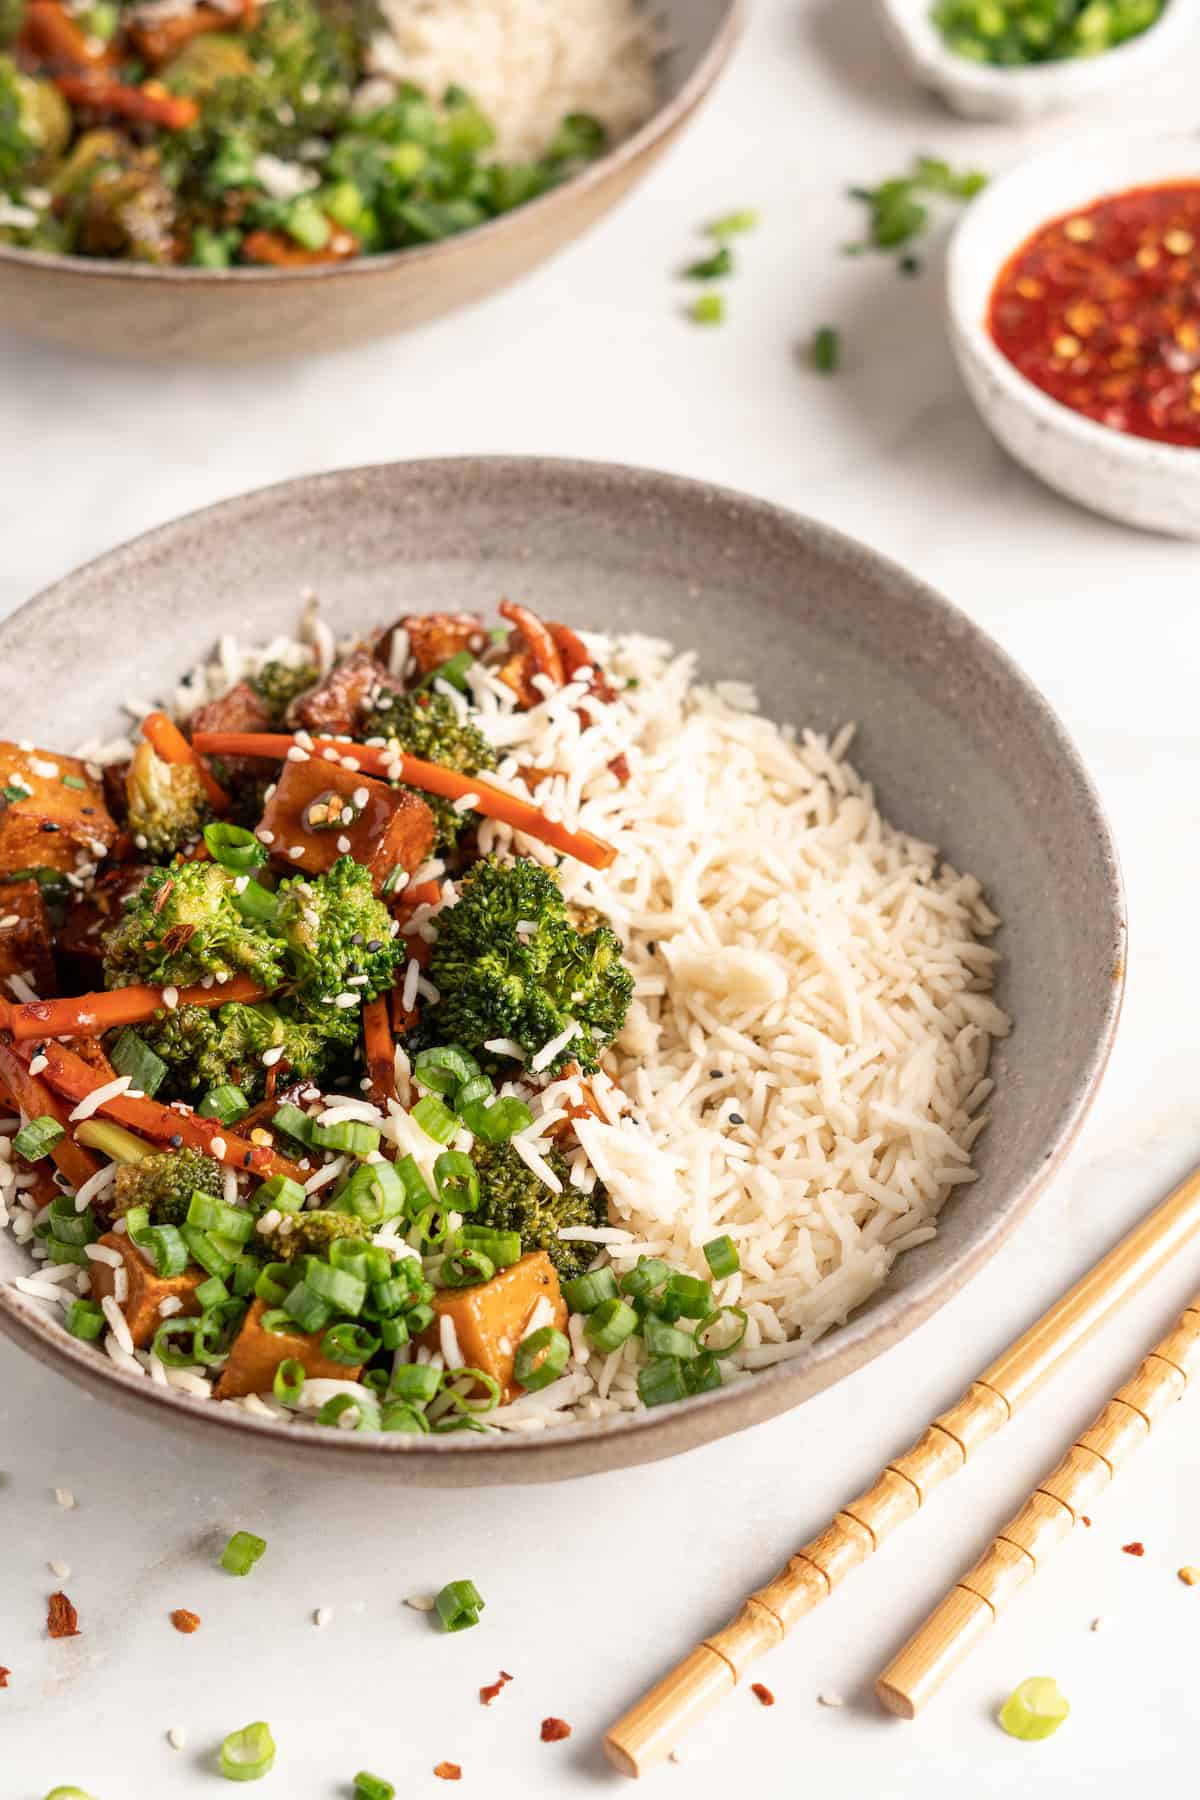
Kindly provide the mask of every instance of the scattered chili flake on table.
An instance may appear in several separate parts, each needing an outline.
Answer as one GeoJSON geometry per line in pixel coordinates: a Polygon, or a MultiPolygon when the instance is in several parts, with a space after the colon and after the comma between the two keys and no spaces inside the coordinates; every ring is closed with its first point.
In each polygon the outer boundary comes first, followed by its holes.
{"type": "Polygon", "coordinates": [[[1123,1545],[1122,1549],[1124,1553],[1136,1557],[1142,1557],[1145,1553],[1145,1549],[1144,1544],[1140,1541],[1135,1540],[1123,1545]]]}
{"type": "Polygon", "coordinates": [[[1092,1522],[1090,1516],[1081,1514],[1080,1519],[1081,1523],[1087,1528],[1091,1528],[1092,1522]]]}
{"type": "Polygon", "coordinates": [[[200,1616],[186,1609],[175,1609],[170,1615],[171,1622],[175,1629],[182,1634],[189,1635],[195,1632],[200,1628],[201,1622],[200,1616]]]}
{"type": "Polygon", "coordinates": [[[49,1598],[47,1624],[48,1635],[53,1639],[79,1636],[77,1611],[64,1592],[59,1591],[52,1594],[49,1598]]]}
{"type": "Polygon", "coordinates": [[[561,1741],[570,1737],[572,1733],[572,1727],[564,1720],[554,1717],[548,1717],[542,1720],[540,1731],[541,1741],[546,1743],[561,1741]]]}
{"type": "Polygon", "coordinates": [[[1059,403],[1109,428],[1165,443],[1200,448],[1200,182],[1180,182],[1127,190],[1043,225],[1014,253],[994,284],[989,309],[989,331],[999,350],[1028,380],[1059,403]]]}
{"type": "Polygon", "coordinates": [[[771,1706],[775,1704],[775,1695],[766,1685],[760,1682],[751,1683],[751,1691],[763,1706],[771,1706]]]}
{"type": "Polygon", "coordinates": [[[490,1705],[508,1683],[515,1679],[509,1674],[501,1669],[497,1682],[479,1688],[479,1700],[484,1705],[490,1705]]]}
{"type": "Polygon", "coordinates": [[[435,1765],[433,1772],[436,1777],[449,1781],[459,1781],[462,1777],[462,1767],[446,1760],[435,1765]]]}
{"type": "Polygon", "coordinates": [[[8,1688],[9,1683],[9,1677],[12,1671],[8,1668],[0,1665],[0,1689],[8,1688]]]}

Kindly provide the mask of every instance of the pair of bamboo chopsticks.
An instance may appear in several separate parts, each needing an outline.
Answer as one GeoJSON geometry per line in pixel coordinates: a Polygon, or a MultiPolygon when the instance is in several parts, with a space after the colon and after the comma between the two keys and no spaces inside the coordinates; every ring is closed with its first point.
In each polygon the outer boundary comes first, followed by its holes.
{"type": "MultiPolygon", "coordinates": [[[[891,1462],[868,1492],[841,1509],[826,1530],[796,1553],[776,1578],[748,1598],[734,1620],[697,1647],[612,1727],[604,1739],[608,1758],[620,1772],[637,1778],[668,1753],[713,1706],[733,1690],[755,1658],[781,1642],[799,1618],[821,1603],[845,1575],[873,1554],[886,1534],[920,1510],[932,1488],[958,1471],[1106,1321],[1200,1232],[1200,1168],[1152,1211],[973,1383],[961,1401],[937,1418],[916,1445],[891,1462]]],[[[1155,1418],[1184,1391],[1192,1365],[1200,1363],[1200,1296],[994,1541],[975,1567],[954,1587],[879,1677],[876,1693],[888,1709],[910,1719],[929,1700],[1055,1543],[1062,1540],[1130,1452],[1146,1439],[1155,1418]]]]}

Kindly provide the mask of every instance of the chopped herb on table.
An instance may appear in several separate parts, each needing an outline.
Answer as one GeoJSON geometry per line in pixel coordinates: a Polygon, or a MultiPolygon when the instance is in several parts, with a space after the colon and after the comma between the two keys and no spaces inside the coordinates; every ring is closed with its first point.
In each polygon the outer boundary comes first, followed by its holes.
{"type": "MultiPolygon", "coordinates": [[[[930,211],[923,197],[937,196],[965,203],[981,191],[989,179],[981,171],[969,170],[958,172],[942,159],[918,156],[909,175],[888,179],[873,188],[854,186],[847,192],[868,208],[867,235],[865,241],[845,245],[845,254],[860,254],[869,250],[889,252],[903,249],[924,232],[930,221],[930,211]]],[[[897,263],[904,274],[918,273],[919,265],[908,252],[897,263]]]]}
{"type": "Polygon", "coordinates": [[[1104,53],[1144,33],[1160,19],[1167,0],[936,0],[930,15],[950,50],[972,61],[1006,67],[1093,56],[1104,53]]]}
{"type": "Polygon", "coordinates": [[[1033,1742],[1051,1736],[1067,1718],[1070,1710],[1069,1704],[1052,1678],[1034,1677],[1023,1681],[1008,1698],[998,1716],[1000,1725],[1010,1736],[1033,1742]]]}
{"type": "MultiPolygon", "coordinates": [[[[755,230],[758,223],[758,213],[751,209],[745,209],[712,220],[704,229],[705,235],[715,242],[716,248],[687,264],[679,271],[682,279],[700,282],[713,282],[731,275],[735,272],[735,261],[728,242],[730,238],[755,230]]],[[[720,293],[707,293],[696,298],[685,310],[693,323],[708,326],[724,323],[726,314],[724,295],[720,293]]]]}
{"type": "Polygon", "coordinates": [[[265,1722],[259,1721],[231,1733],[221,1743],[219,1755],[219,1770],[227,1780],[245,1782],[261,1779],[273,1769],[276,1753],[276,1746],[269,1727],[265,1722]]]}
{"type": "Polygon", "coordinates": [[[724,296],[718,293],[707,293],[697,297],[689,309],[689,315],[695,323],[708,326],[722,324],[726,318],[724,296]]]}
{"type": "Polygon", "coordinates": [[[818,329],[815,333],[812,341],[810,355],[813,368],[816,372],[827,375],[835,372],[838,366],[840,353],[840,341],[838,332],[832,327],[825,326],[818,329]]]}

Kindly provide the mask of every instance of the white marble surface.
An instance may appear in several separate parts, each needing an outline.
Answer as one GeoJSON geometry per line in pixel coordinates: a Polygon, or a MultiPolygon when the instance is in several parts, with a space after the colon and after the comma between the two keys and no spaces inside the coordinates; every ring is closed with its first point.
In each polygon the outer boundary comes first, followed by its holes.
{"type": "MultiPolygon", "coordinates": [[[[486,306],[380,348],[311,364],[216,375],[103,366],[0,340],[0,405],[6,436],[0,606],[9,607],[80,560],[172,515],[239,489],[336,464],[470,450],[559,452],[639,461],[743,486],[835,522],[881,546],[952,595],[1023,662],[1065,716],[1105,793],[1125,859],[1133,931],[1126,1021],[1102,1096],[1069,1165],[1012,1245],[929,1325],[883,1360],[786,1419],[678,1462],[557,1489],[451,1496],[300,1479],[201,1452],[92,1404],[6,1345],[0,1345],[0,1658],[13,1672],[0,1704],[0,1800],[33,1800],[70,1781],[103,1800],[166,1800],[216,1791],[212,1747],[228,1729],[265,1716],[281,1748],[269,1795],[332,1800],[364,1764],[410,1794],[582,1795],[617,1786],[599,1758],[600,1728],[849,1497],[1200,1153],[1194,975],[1176,956],[1194,934],[1200,746],[1193,707],[1200,661],[1196,549],[1103,524],[1039,489],[993,448],[959,388],[942,335],[936,272],[914,283],[836,250],[858,227],[841,187],[894,172],[919,148],[998,167],[1071,125],[1044,126],[1028,137],[957,123],[907,86],[859,0],[760,0],[749,37],[720,95],[669,161],[618,216],[546,272],[486,306]],[[727,329],[705,333],[681,323],[669,271],[691,247],[691,222],[754,202],[764,229],[743,244],[727,329]],[[490,1602],[478,1631],[438,1638],[402,1598],[469,1573],[490,1602]],[[796,345],[827,319],[844,329],[845,372],[824,383],[797,363],[796,345]],[[214,1545],[239,1525],[268,1535],[269,1554],[244,1584],[215,1568],[214,1545]],[[84,1635],[49,1644],[41,1627],[60,1558],[84,1635]],[[550,1712],[574,1722],[569,1744],[542,1746],[537,1723],[550,1712]],[[518,1678],[490,1710],[474,1694],[503,1665],[518,1678]],[[429,1772],[441,1757],[463,1764],[464,1788],[444,1791],[429,1772]],[[181,1605],[204,1616],[201,1633],[185,1641],[166,1620],[181,1605]],[[329,1603],[337,1617],[318,1633],[311,1610],[329,1603]],[[55,1505],[56,1485],[75,1490],[77,1510],[55,1505]],[[174,1724],[188,1732],[182,1754],[164,1741],[174,1724]]],[[[1174,1579],[1178,1565],[1200,1559],[1200,1471],[1194,1398],[1170,1415],[1080,1536],[1063,1548],[917,1725],[885,1719],[870,1701],[870,1677],[1191,1296],[1200,1250],[1155,1284],[1011,1430],[760,1669],[780,1702],[769,1712],[739,1694],[656,1780],[701,1794],[801,1792],[829,1800],[908,1794],[1049,1795],[1071,1781],[1090,1796],[1195,1783],[1197,1592],[1174,1579]],[[996,1701],[1029,1673],[1055,1674],[1075,1711],[1054,1741],[1025,1747],[995,1728],[996,1701]]],[[[1159,113],[1194,87],[1195,62],[1128,110],[1159,113]]]]}

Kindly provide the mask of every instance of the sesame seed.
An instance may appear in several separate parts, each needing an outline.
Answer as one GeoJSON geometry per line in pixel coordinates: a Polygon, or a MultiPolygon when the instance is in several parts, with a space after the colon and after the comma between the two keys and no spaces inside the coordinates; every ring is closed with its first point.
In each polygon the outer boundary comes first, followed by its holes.
{"type": "Polygon", "coordinates": [[[227,1144],[225,1138],[218,1136],[214,1136],[211,1142],[210,1146],[213,1156],[219,1160],[224,1158],[227,1152],[227,1144]]]}
{"type": "Polygon", "coordinates": [[[369,790],[364,786],[360,786],[354,790],[352,798],[354,807],[360,810],[364,809],[368,804],[370,797],[369,790]]]}
{"type": "Polygon", "coordinates": [[[259,827],[255,834],[262,843],[269,846],[275,842],[275,834],[267,828],[263,827],[259,827]]]}
{"type": "Polygon", "coordinates": [[[65,1562],[52,1560],[47,1564],[50,1571],[60,1582],[69,1579],[71,1572],[70,1565],[65,1562]]]}
{"type": "Polygon", "coordinates": [[[315,1610],[313,1616],[313,1624],[319,1628],[327,1626],[332,1620],[334,1615],[332,1607],[322,1606],[315,1610]]]}
{"type": "Polygon", "coordinates": [[[75,1509],[77,1503],[74,1494],[70,1489],[63,1487],[53,1489],[54,1497],[58,1505],[65,1510],[75,1509]]]}
{"type": "Polygon", "coordinates": [[[436,1604],[436,1596],[425,1594],[420,1594],[405,1597],[404,1604],[412,1609],[422,1612],[432,1612],[436,1604]]]}
{"type": "Polygon", "coordinates": [[[283,1054],[283,1046],[273,1046],[262,1053],[261,1060],[263,1067],[273,1068],[280,1060],[283,1054]]]}
{"type": "Polygon", "coordinates": [[[167,1009],[173,1010],[178,1007],[179,997],[178,989],[173,985],[168,985],[162,989],[162,1000],[167,1009]]]}
{"type": "Polygon", "coordinates": [[[818,1704],[825,1707],[836,1708],[844,1706],[844,1699],[836,1693],[822,1692],[817,1695],[818,1704]]]}
{"type": "Polygon", "coordinates": [[[336,841],[336,847],[341,854],[348,854],[351,849],[351,841],[349,837],[343,833],[339,835],[336,841]]]}
{"type": "Polygon", "coordinates": [[[167,1740],[171,1747],[177,1751],[182,1751],[186,1744],[186,1735],[184,1729],[178,1726],[172,1726],[166,1733],[167,1740]]]}
{"type": "Polygon", "coordinates": [[[302,859],[305,853],[303,846],[292,846],[288,852],[289,857],[294,861],[298,861],[302,859]]]}
{"type": "Polygon", "coordinates": [[[333,1003],[337,1007],[345,1010],[359,1005],[361,1001],[361,994],[345,991],[336,996],[333,1003]]]}

